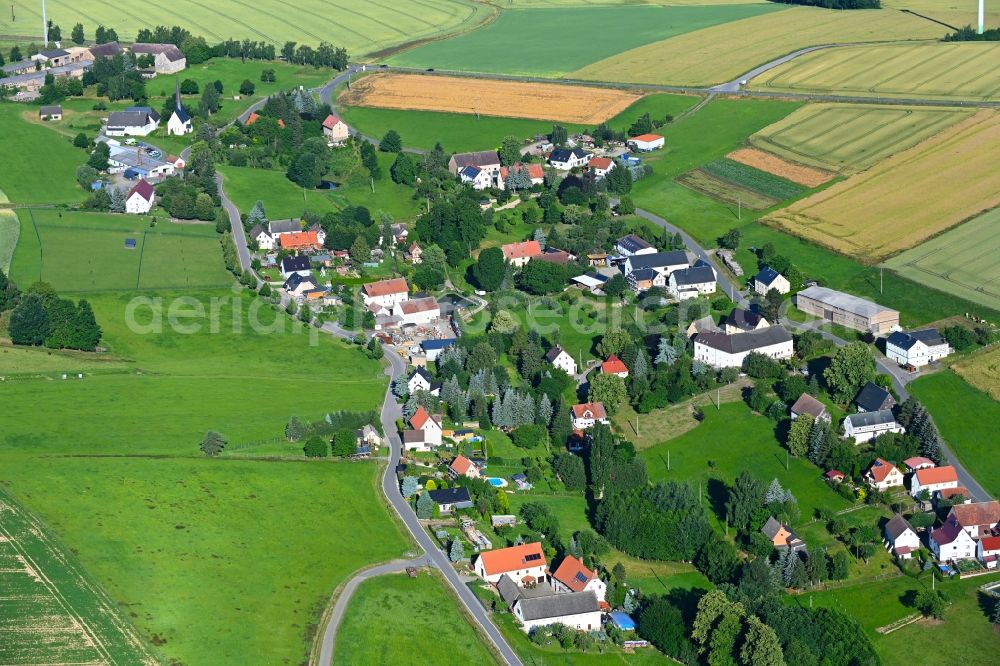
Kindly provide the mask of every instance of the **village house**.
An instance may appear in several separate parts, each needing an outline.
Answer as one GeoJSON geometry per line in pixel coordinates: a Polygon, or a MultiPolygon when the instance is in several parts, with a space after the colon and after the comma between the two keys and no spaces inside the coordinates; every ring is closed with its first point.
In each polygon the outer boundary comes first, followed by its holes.
{"type": "Polygon", "coordinates": [[[283,289],[289,297],[298,302],[304,301],[308,294],[318,290],[319,286],[314,278],[310,275],[306,276],[296,273],[289,276],[283,284],[283,289]]]}
{"type": "Polygon", "coordinates": [[[766,295],[768,291],[773,289],[782,294],[786,294],[790,292],[791,288],[789,281],[779,273],[770,267],[763,267],[753,279],[753,286],[755,293],[762,295],[766,295]]]}
{"type": "Polygon", "coordinates": [[[159,115],[154,111],[137,107],[133,107],[124,111],[116,111],[109,114],[107,124],[104,132],[106,136],[146,136],[156,130],[159,125],[159,115]]]}
{"type": "Polygon", "coordinates": [[[425,391],[435,396],[440,396],[441,382],[433,382],[431,377],[425,368],[417,367],[407,382],[408,394],[412,394],[418,391],[425,391]]]}
{"type": "Polygon", "coordinates": [[[63,66],[70,63],[70,53],[64,49],[58,48],[39,52],[30,57],[32,61],[53,67],[63,66]]]}
{"type": "Polygon", "coordinates": [[[907,333],[897,331],[890,334],[886,340],[886,356],[901,366],[914,369],[918,369],[930,363],[946,357],[953,351],[946,340],[941,336],[937,329],[925,329],[907,333]]]}
{"type": "Polygon", "coordinates": [[[418,265],[422,263],[422,255],[423,251],[421,247],[414,241],[404,254],[404,259],[414,265],[418,265]]]}
{"type": "Polygon", "coordinates": [[[679,251],[636,254],[627,257],[622,265],[622,270],[631,289],[637,293],[647,290],[655,286],[660,287],[666,287],[667,280],[674,271],[685,269],[689,267],[687,256],[684,252],[679,251]]]}
{"type": "Polygon", "coordinates": [[[126,201],[125,212],[131,214],[145,214],[149,212],[154,204],[155,196],[155,191],[153,186],[143,178],[131,189],[127,196],[126,201]]]}
{"type": "Polygon", "coordinates": [[[482,191],[494,187],[502,187],[502,183],[499,182],[499,172],[493,172],[473,166],[467,166],[462,168],[459,174],[460,181],[464,184],[470,184],[474,190],[482,191]]]}
{"type": "Polygon", "coordinates": [[[694,339],[694,358],[715,368],[734,367],[742,367],[745,358],[752,352],[760,353],[776,360],[789,359],[794,353],[792,336],[781,325],[758,330],[729,335],[720,332],[704,331],[697,334],[694,339]]]}
{"type": "Polygon", "coordinates": [[[529,632],[538,627],[556,624],[564,625],[580,631],[593,631],[601,628],[601,613],[599,601],[595,593],[590,591],[576,593],[556,594],[534,597],[522,597],[516,600],[511,608],[513,614],[520,624],[523,631],[529,632]]]}
{"type": "Polygon", "coordinates": [[[436,300],[432,297],[407,300],[396,304],[393,308],[393,315],[400,318],[400,325],[425,325],[441,317],[441,312],[440,307],[436,300]]]}
{"type": "Polygon", "coordinates": [[[536,259],[553,263],[556,263],[564,266],[576,260],[576,256],[569,253],[569,252],[550,247],[544,249],[541,255],[537,255],[536,259]]]}
{"type": "Polygon", "coordinates": [[[607,174],[615,168],[615,163],[612,159],[604,157],[593,157],[587,165],[587,169],[594,174],[595,178],[598,179],[604,178],[607,174]]]}
{"type": "Polygon", "coordinates": [[[409,296],[409,288],[405,278],[393,278],[364,284],[362,288],[363,301],[366,307],[376,305],[390,309],[399,303],[406,301],[409,296]]]}
{"type": "Polygon", "coordinates": [[[953,506],[947,517],[945,522],[952,522],[962,528],[973,538],[979,538],[990,533],[1000,522],[1000,503],[994,500],[983,502],[978,502],[953,506]]]}
{"type": "Polygon", "coordinates": [[[734,334],[766,328],[771,324],[759,313],[752,310],[737,307],[733,309],[731,313],[725,318],[724,332],[728,334],[734,334]]]}
{"type": "Polygon", "coordinates": [[[945,501],[952,502],[952,505],[959,504],[969,504],[972,502],[969,490],[964,486],[959,485],[952,488],[946,488],[938,491],[937,496],[938,502],[945,501]]]}
{"type": "Polygon", "coordinates": [[[514,266],[519,268],[524,266],[533,258],[539,257],[543,252],[540,243],[534,239],[529,241],[505,244],[501,247],[505,260],[514,266]]]}
{"type": "Polygon", "coordinates": [[[686,335],[689,340],[693,340],[696,335],[701,332],[724,332],[716,323],[714,318],[710,315],[707,315],[691,322],[685,330],[686,335]]]}
{"type": "Polygon", "coordinates": [[[568,353],[559,345],[555,345],[546,353],[545,358],[550,364],[572,376],[577,374],[577,364],[573,357],[568,353]]]}
{"type": "Polygon", "coordinates": [[[932,498],[934,493],[945,489],[958,487],[959,483],[955,466],[947,466],[923,468],[916,471],[911,478],[911,495],[916,499],[925,489],[932,498]]]}
{"type": "MultiPolygon", "coordinates": [[[[657,251],[654,247],[642,238],[633,234],[629,234],[618,239],[614,247],[616,254],[623,257],[628,257],[636,255],[655,254],[657,251]]],[[[688,264],[686,254],[684,260],[684,265],[688,264]]]]}
{"type": "Polygon", "coordinates": [[[824,475],[824,478],[831,482],[840,483],[844,481],[846,477],[845,473],[835,469],[827,471],[824,475]]]}
{"type": "Polygon", "coordinates": [[[832,418],[826,406],[821,402],[807,393],[803,393],[792,406],[790,410],[790,416],[791,420],[795,420],[800,416],[806,414],[812,416],[814,420],[821,420],[830,423],[832,418]]]}
{"type": "Polygon", "coordinates": [[[806,544],[792,531],[790,527],[771,516],[761,529],[761,533],[765,535],[771,542],[774,548],[781,550],[787,549],[793,552],[801,551],[806,549],[806,544]]]}
{"type": "Polygon", "coordinates": [[[268,229],[271,235],[277,238],[284,234],[297,233],[302,231],[302,225],[300,219],[283,219],[281,220],[271,220],[268,224],[268,229]]]}
{"type": "Polygon", "coordinates": [[[301,231],[287,234],[281,234],[278,239],[279,243],[281,249],[286,250],[300,251],[305,250],[317,250],[323,247],[315,231],[301,231]]]}
{"type": "Polygon", "coordinates": [[[864,478],[868,485],[884,492],[893,487],[902,487],[904,484],[904,476],[896,466],[882,458],[877,458],[864,474],[864,478]]]}
{"type": "Polygon", "coordinates": [[[329,145],[337,145],[347,140],[350,134],[350,130],[347,124],[337,116],[333,114],[329,114],[324,120],[322,124],[322,131],[329,145]]]}
{"type": "Polygon", "coordinates": [[[900,559],[912,559],[912,553],[921,547],[921,542],[915,530],[902,515],[897,513],[886,524],[884,530],[885,542],[894,555],[900,559]]]}
{"type": "Polygon", "coordinates": [[[597,573],[589,569],[578,559],[571,555],[567,555],[562,561],[559,566],[551,575],[552,588],[561,593],[576,593],[590,591],[595,593],[599,601],[604,601],[607,587],[605,582],[601,580],[597,573]]]}
{"type": "Polygon", "coordinates": [[[624,379],[629,376],[629,370],[623,361],[616,355],[612,354],[607,360],[602,363],[601,370],[602,374],[610,374],[615,375],[624,379]]]}
{"type": "Polygon", "coordinates": [[[680,301],[692,299],[704,295],[708,296],[715,293],[717,287],[715,270],[708,264],[701,263],[694,266],[673,271],[669,274],[667,289],[671,296],[680,301]]]}
{"type": "Polygon", "coordinates": [[[855,402],[858,412],[873,412],[883,410],[890,410],[896,406],[896,401],[887,390],[871,382],[867,382],[865,386],[861,389],[855,399],[855,402]]]}
{"type": "MultiPolygon", "coordinates": [[[[116,41],[87,47],[86,51],[89,53],[89,59],[96,61],[99,58],[112,59],[116,56],[124,53],[124,48],[116,41]]],[[[85,53],[84,58],[88,57],[85,53]]]]}
{"type": "Polygon", "coordinates": [[[545,583],[547,564],[541,543],[533,542],[522,545],[488,551],[480,553],[473,563],[473,570],[480,577],[490,583],[496,584],[502,576],[507,575],[516,582],[534,585],[545,583]]]}
{"type": "Polygon", "coordinates": [[[51,75],[54,79],[69,78],[82,79],[85,72],[91,70],[94,62],[88,59],[64,65],[45,69],[36,70],[33,62],[29,69],[23,70],[0,79],[0,88],[12,88],[28,93],[38,93],[45,84],[46,77],[51,75]]]}
{"type": "Polygon", "coordinates": [[[568,171],[574,168],[586,166],[593,155],[578,147],[575,148],[562,148],[553,150],[550,154],[548,160],[550,165],[555,169],[568,171]]]}
{"type": "Polygon", "coordinates": [[[519,162],[507,167],[501,167],[500,172],[500,182],[505,183],[508,179],[510,173],[519,173],[526,170],[532,186],[536,185],[540,185],[544,183],[544,170],[541,164],[533,163],[524,164],[519,162]]]}
{"type": "Polygon", "coordinates": [[[468,488],[462,487],[451,488],[426,491],[439,508],[440,514],[445,515],[452,513],[455,510],[471,508],[474,506],[468,488]]]}
{"type": "Polygon", "coordinates": [[[427,362],[432,362],[436,360],[445,349],[455,344],[455,338],[448,338],[444,339],[431,339],[422,341],[420,344],[421,349],[424,353],[427,362]]]}
{"type": "Polygon", "coordinates": [[[811,286],[795,295],[795,306],[806,313],[849,328],[878,335],[887,334],[899,326],[899,312],[885,307],[868,300],[820,286],[811,286]]]}
{"type": "Polygon", "coordinates": [[[393,243],[398,244],[405,242],[408,238],[408,227],[402,223],[395,223],[391,225],[392,241],[393,243]]]}
{"type": "Polygon", "coordinates": [[[434,416],[430,415],[423,406],[419,406],[416,411],[410,419],[410,424],[413,429],[424,433],[424,443],[435,446],[440,446],[442,439],[442,427],[440,421],[434,416]]]}
{"type": "Polygon", "coordinates": [[[255,243],[260,250],[267,251],[275,249],[275,243],[274,238],[261,224],[256,224],[249,232],[249,239],[255,243]]]}
{"type": "Polygon", "coordinates": [[[491,174],[499,174],[501,167],[501,162],[497,151],[477,151],[479,152],[460,153],[456,153],[449,159],[448,168],[453,175],[458,176],[460,172],[463,168],[471,166],[485,171],[491,174]]]}
{"type": "Polygon", "coordinates": [[[63,119],[63,108],[59,105],[47,105],[39,107],[39,119],[43,121],[58,121],[63,119]]]}
{"type": "Polygon", "coordinates": [[[1000,559],[1000,536],[986,536],[979,540],[977,544],[977,557],[987,569],[997,569],[997,564],[1000,559]]]}
{"type": "Polygon", "coordinates": [[[462,476],[474,479],[480,478],[480,469],[475,463],[463,455],[459,455],[449,464],[449,472],[453,477],[457,478],[462,476]]]}
{"type": "Polygon", "coordinates": [[[848,415],[843,422],[844,436],[855,440],[856,444],[867,442],[886,432],[902,433],[906,430],[897,422],[891,410],[881,410],[873,412],[864,412],[848,415]]]}
{"type": "Polygon", "coordinates": [[[573,428],[577,430],[585,430],[595,425],[596,423],[609,424],[606,411],[602,402],[598,402],[574,404],[571,408],[571,419],[573,428]]]}
{"type": "Polygon", "coordinates": [[[311,277],[311,265],[308,257],[304,255],[297,255],[285,257],[281,260],[281,272],[283,277],[287,278],[294,274],[298,274],[304,277],[311,277]]]}
{"type": "Polygon", "coordinates": [[[186,58],[180,48],[173,44],[154,44],[136,43],[131,46],[131,51],[137,58],[144,55],[151,55],[154,59],[154,71],[158,74],[173,74],[186,69],[186,58]]]}
{"type": "Polygon", "coordinates": [[[647,152],[663,148],[665,143],[665,138],[661,135],[650,133],[646,133],[631,138],[626,141],[626,145],[638,152],[647,152]]]}
{"type": "Polygon", "coordinates": [[[182,170],[186,167],[186,163],[184,159],[178,156],[174,155],[169,155],[165,158],[165,162],[173,165],[176,170],[182,170]]]}
{"type": "Polygon", "coordinates": [[[967,532],[954,522],[946,521],[942,526],[931,531],[929,538],[929,544],[937,559],[941,562],[976,558],[977,543],[967,532]]]}
{"type": "Polygon", "coordinates": [[[916,456],[905,459],[902,464],[911,472],[915,472],[920,469],[931,468],[935,467],[937,465],[931,459],[921,456],[916,456]]]}

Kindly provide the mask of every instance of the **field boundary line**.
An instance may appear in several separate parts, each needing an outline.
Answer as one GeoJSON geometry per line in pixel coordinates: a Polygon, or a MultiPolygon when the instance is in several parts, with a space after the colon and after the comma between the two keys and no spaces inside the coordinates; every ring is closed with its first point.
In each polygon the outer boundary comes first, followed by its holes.
{"type": "Polygon", "coordinates": [[[38,227],[33,215],[32,209],[28,208],[29,215],[39,248],[39,264],[38,281],[41,283],[44,264],[44,253],[43,246],[38,229],[38,227]]]}
{"type": "Polygon", "coordinates": [[[142,246],[140,249],[140,253],[139,264],[137,268],[136,281],[135,289],[140,289],[144,251],[146,245],[147,235],[147,231],[144,230],[142,239],[143,241],[142,246]]]}

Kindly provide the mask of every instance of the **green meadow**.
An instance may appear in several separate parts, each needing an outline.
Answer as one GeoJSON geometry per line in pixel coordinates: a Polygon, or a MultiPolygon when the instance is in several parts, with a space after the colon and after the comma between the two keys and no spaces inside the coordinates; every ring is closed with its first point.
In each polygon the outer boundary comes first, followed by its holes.
{"type": "Polygon", "coordinates": [[[26,121],[22,116],[38,117],[36,107],[10,103],[0,103],[0,158],[4,166],[0,169],[0,188],[12,203],[76,203],[83,200],[85,194],[76,183],[75,176],[77,167],[85,163],[87,158],[86,153],[72,146],[71,140],[49,130],[40,124],[26,121]]]}
{"type": "Polygon", "coordinates": [[[779,10],[780,6],[762,3],[739,5],[664,7],[649,5],[514,9],[505,10],[496,21],[483,28],[445,40],[435,41],[395,56],[390,60],[395,65],[481,72],[551,76],[560,76],[627,50],[707,27],[779,10]]]}

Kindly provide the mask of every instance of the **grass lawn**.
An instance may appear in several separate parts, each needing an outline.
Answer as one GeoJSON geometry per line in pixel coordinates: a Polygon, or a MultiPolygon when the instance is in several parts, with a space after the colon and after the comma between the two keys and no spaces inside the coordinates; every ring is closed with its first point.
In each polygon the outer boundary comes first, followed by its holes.
{"type": "Polygon", "coordinates": [[[590,524],[587,515],[588,508],[586,499],[581,492],[542,493],[527,491],[508,496],[512,513],[519,514],[521,506],[530,502],[539,502],[548,506],[559,521],[561,531],[564,542],[568,542],[574,532],[586,529],[593,529],[590,524]]]}
{"type": "Polygon", "coordinates": [[[963,464],[991,495],[1000,497],[1000,468],[997,464],[997,454],[995,446],[997,425],[1000,421],[1000,402],[995,401],[987,394],[973,387],[951,371],[940,371],[912,382],[909,387],[910,392],[924,404],[931,414],[943,437],[963,464]]]}
{"type": "Polygon", "coordinates": [[[764,4],[747,5],[664,7],[646,5],[621,7],[597,6],[565,8],[516,9],[503,11],[500,18],[486,27],[448,40],[436,41],[398,55],[390,60],[396,65],[469,71],[558,76],[630,49],[702,28],[775,11],[781,8],[764,4]],[[553,37],[562,34],[557,48],[553,49],[553,37]]]}
{"type": "Polygon", "coordinates": [[[0,159],[5,166],[0,171],[0,188],[12,203],[76,203],[84,199],[85,194],[76,182],[75,175],[77,167],[85,163],[87,158],[86,153],[72,146],[71,141],[39,124],[25,121],[22,117],[22,113],[38,114],[35,108],[13,103],[0,103],[0,159]]]}
{"type": "Polygon", "coordinates": [[[366,665],[374,662],[388,664],[465,663],[485,664],[498,662],[458,606],[446,584],[438,574],[422,573],[416,578],[410,578],[404,574],[389,574],[367,580],[359,586],[348,605],[335,648],[335,663],[366,665]]]}
{"type": "Polygon", "coordinates": [[[7,375],[16,374],[35,374],[58,375],[62,373],[127,372],[129,367],[127,361],[113,356],[99,355],[83,352],[76,352],[69,350],[51,350],[43,348],[29,348],[0,345],[0,374],[7,375]]]}
{"type": "Polygon", "coordinates": [[[12,277],[24,287],[39,279],[48,282],[61,292],[89,292],[126,289],[199,288],[224,287],[232,284],[232,278],[219,260],[220,244],[213,224],[173,224],[160,216],[155,227],[150,227],[150,217],[117,214],[59,211],[51,209],[25,209],[18,212],[21,224],[20,242],[14,257],[12,277]],[[135,249],[125,249],[125,239],[135,239],[135,249]]]}
{"type": "Polygon", "coordinates": [[[637,559],[613,549],[609,554],[603,558],[602,563],[610,570],[619,562],[625,569],[628,583],[641,589],[644,594],[661,594],[677,588],[710,590],[715,586],[690,563],[644,560],[637,559]]]}
{"type": "MultiPolygon", "coordinates": [[[[0,270],[6,274],[9,273],[11,261],[20,235],[20,223],[15,213],[10,210],[2,209],[0,212],[0,270]]],[[[2,197],[2,192],[0,192],[0,197],[2,197]]]]}
{"type": "Polygon", "coordinates": [[[720,483],[731,484],[744,469],[748,469],[767,485],[774,477],[797,498],[803,522],[808,521],[816,508],[821,507],[837,510],[848,506],[848,502],[835,493],[823,482],[820,470],[804,459],[790,458],[788,471],[785,469],[786,453],[775,437],[775,423],[762,416],[754,415],[744,403],[722,403],[720,410],[705,409],[706,418],[698,427],[682,435],[642,451],[640,455],[646,460],[651,480],[669,479],[688,483],[695,488],[701,483],[702,492],[721,523],[725,518],[725,490],[720,483]],[[667,470],[668,451],[670,466],[667,470]]]}

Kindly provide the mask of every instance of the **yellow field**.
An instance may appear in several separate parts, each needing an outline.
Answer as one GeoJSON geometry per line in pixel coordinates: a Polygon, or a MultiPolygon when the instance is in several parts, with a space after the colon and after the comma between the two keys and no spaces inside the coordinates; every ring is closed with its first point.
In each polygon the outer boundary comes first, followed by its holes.
{"type": "MultiPolygon", "coordinates": [[[[977,11],[978,5],[976,0],[882,0],[882,6],[886,8],[899,9],[907,9],[928,17],[959,28],[969,25],[975,27],[977,23],[977,11]]],[[[986,1],[985,8],[985,22],[987,27],[994,27],[1000,24],[1000,6],[995,2],[986,1]]],[[[942,26],[941,30],[948,33],[948,29],[942,26]]]]}
{"type": "Polygon", "coordinates": [[[792,7],[783,11],[766,14],[700,30],[634,49],[590,65],[571,74],[571,78],[658,84],[695,85],[711,85],[733,80],[757,66],[804,47],[839,42],[892,41],[910,39],[940,39],[947,29],[924,19],[893,10],[860,10],[846,11],[826,10],[808,7],[792,7]]]}
{"type": "Polygon", "coordinates": [[[831,171],[847,174],[870,167],[883,159],[907,149],[972,115],[974,110],[943,108],[814,103],[805,105],[788,116],[751,136],[748,143],[753,146],[796,162],[831,171]]]}
{"type": "Polygon", "coordinates": [[[911,98],[1000,100],[1000,42],[970,42],[966,43],[910,43],[828,49],[805,55],[760,76],[751,83],[752,88],[781,91],[834,93],[838,94],[911,98]]]}
{"type": "Polygon", "coordinates": [[[984,354],[978,354],[970,358],[955,363],[952,367],[959,375],[969,383],[990,395],[1000,402],[1000,348],[984,354]]]}
{"type": "Polygon", "coordinates": [[[833,174],[789,161],[775,154],[752,148],[741,148],[726,155],[730,159],[780,177],[809,188],[817,187],[833,179],[833,174]]]}
{"type": "Polygon", "coordinates": [[[767,216],[762,221],[864,261],[877,261],[908,248],[969,218],[983,210],[1000,205],[1000,188],[995,177],[1000,159],[1000,113],[985,110],[908,150],[883,161],[871,168],[810,197],[767,216]]]}
{"type": "Polygon", "coordinates": [[[374,74],[359,81],[339,98],[340,104],[380,108],[477,114],[502,117],[539,119],[584,124],[599,123],[620,113],[643,95],[626,91],[565,85],[408,74],[390,74],[374,74]]]}

